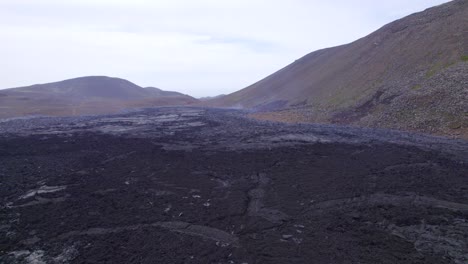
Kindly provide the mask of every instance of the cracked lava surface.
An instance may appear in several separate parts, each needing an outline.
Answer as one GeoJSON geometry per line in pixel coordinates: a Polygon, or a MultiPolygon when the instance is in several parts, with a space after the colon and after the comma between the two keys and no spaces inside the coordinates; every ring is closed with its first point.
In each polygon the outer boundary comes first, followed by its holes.
{"type": "Polygon", "coordinates": [[[250,120],[241,111],[197,108],[157,108],[116,115],[82,117],[13,119],[0,121],[0,263],[315,263],[468,263],[468,142],[393,131],[322,125],[290,125],[250,120]]]}

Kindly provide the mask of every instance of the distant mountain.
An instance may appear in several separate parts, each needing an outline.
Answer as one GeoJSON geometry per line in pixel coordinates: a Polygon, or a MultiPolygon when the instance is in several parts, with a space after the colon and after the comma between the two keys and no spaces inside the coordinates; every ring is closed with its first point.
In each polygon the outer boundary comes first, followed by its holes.
{"type": "Polygon", "coordinates": [[[177,92],[171,91],[165,91],[155,87],[148,87],[144,88],[153,96],[158,97],[181,97],[194,98],[188,95],[177,92]]]}
{"type": "Polygon", "coordinates": [[[425,10],[388,24],[370,35],[349,44],[313,52],[260,81],[240,91],[212,100],[208,104],[212,106],[252,108],[264,112],[255,114],[260,118],[296,122],[316,122],[350,124],[364,126],[392,128],[419,131],[438,134],[452,134],[468,138],[468,0],[456,0],[451,2],[425,10]]]}
{"type": "Polygon", "coordinates": [[[195,103],[199,100],[189,96],[175,92],[168,92],[155,88],[143,88],[135,84],[123,79],[100,76],[91,76],[71,79],[58,82],[44,84],[40,84],[24,87],[0,90],[0,118],[17,116],[32,115],[71,115],[112,113],[128,108],[175,105],[186,105],[195,103]]]}
{"type": "Polygon", "coordinates": [[[45,84],[38,84],[30,86],[17,88],[7,89],[1,91],[2,93],[13,94],[33,95],[40,96],[63,97],[68,100],[70,99],[78,101],[81,100],[87,100],[92,98],[125,100],[132,99],[143,99],[149,96],[149,93],[144,89],[128,81],[123,79],[100,76],[92,76],[88,77],[83,77],[45,84]]]}

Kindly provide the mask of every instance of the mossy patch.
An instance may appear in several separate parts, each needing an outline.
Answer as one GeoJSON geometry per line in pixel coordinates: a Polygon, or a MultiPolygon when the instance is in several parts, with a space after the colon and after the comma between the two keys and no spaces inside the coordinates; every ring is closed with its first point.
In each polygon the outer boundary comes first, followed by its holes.
{"type": "Polygon", "coordinates": [[[413,90],[417,90],[421,89],[422,86],[419,84],[414,85],[411,89],[413,90]]]}
{"type": "Polygon", "coordinates": [[[430,78],[430,77],[434,76],[434,75],[436,72],[437,71],[437,67],[435,66],[432,67],[427,71],[425,76],[427,77],[425,78],[430,78]]]}
{"type": "Polygon", "coordinates": [[[462,57],[461,55],[461,60],[465,62],[467,62],[468,60],[468,55],[463,55],[462,57]]]}
{"type": "Polygon", "coordinates": [[[454,123],[451,123],[447,126],[451,129],[460,129],[462,127],[461,123],[457,122],[452,122],[454,123]]]}
{"type": "Polygon", "coordinates": [[[440,71],[445,69],[456,64],[456,62],[452,62],[446,63],[439,62],[435,64],[426,72],[426,78],[430,78],[434,76],[434,75],[440,71]]]}
{"type": "Polygon", "coordinates": [[[426,78],[430,78],[434,76],[437,72],[443,68],[442,64],[441,63],[437,63],[433,65],[426,73],[426,78]]]}

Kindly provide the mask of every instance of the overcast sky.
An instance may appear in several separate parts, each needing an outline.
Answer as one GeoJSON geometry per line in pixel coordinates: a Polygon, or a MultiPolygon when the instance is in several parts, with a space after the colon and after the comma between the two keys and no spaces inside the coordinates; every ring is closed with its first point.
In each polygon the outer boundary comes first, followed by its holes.
{"type": "Polygon", "coordinates": [[[168,90],[175,90],[198,97],[229,93],[243,88],[270,74],[312,51],[353,41],[370,33],[387,23],[404,16],[448,1],[438,0],[263,0],[63,0],[0,0],[0,89],[57,81],[80,76],[101,75],[124,78],[142,86],[153,86],[168,90]]]}

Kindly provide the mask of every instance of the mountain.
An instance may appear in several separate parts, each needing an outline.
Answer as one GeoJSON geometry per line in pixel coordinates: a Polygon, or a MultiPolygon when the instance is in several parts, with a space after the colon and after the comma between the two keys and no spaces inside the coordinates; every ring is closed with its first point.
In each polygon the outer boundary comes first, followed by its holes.
{"type": "Polygon", "coordinates": [[[127,108],[191,104],[197,102],[195,98],[175,92],[169,92],[154,88],[143,88],[135,84],[123,79],[103,76],[90,76],[71,79],[58,82],[43,84],[39,84],[30,86],[0,90],[0,118],[33,115],[52,115],[56,116],[67,115],[98,114],[112,113],[120,111],[127,108]]]}
{"type": "Polygon", "coordinates": [[[384,26],[375,32],[350,44],[316,51],[309,54],[262,80],[244,89],[218,99],[211,100],[208,104],[212,106],[252,108],[258,111],[254,116],[260,118],[296,122],[315,122],[348,124],[362,126],[392,128],[440,134],[468,137],[468,0],[456,0],[406,17],[384,26]]]}
{"type": "Polygon", "coordinates": [[[93,98],[106,99],[126,100],[131,99],[142,99],[148,96],[149,93],[142,88],[128,81],[123,79],[100,76],[92,76],[88,77],[83,77],[45,84],[38,84],[25,87],[6,89],[1,91],[2,93],[43,97],[41,96],[69,99],[76,101],[88,100],[93,98]]]}
{"type": "Polygon", "coordinates": [[[152,95],[152,96],[159,97],[179,97],[194,98],[188,95],[177,92],[171,91],[165,91],[155,87],[147,87],[144,89],[152,95]]]}

